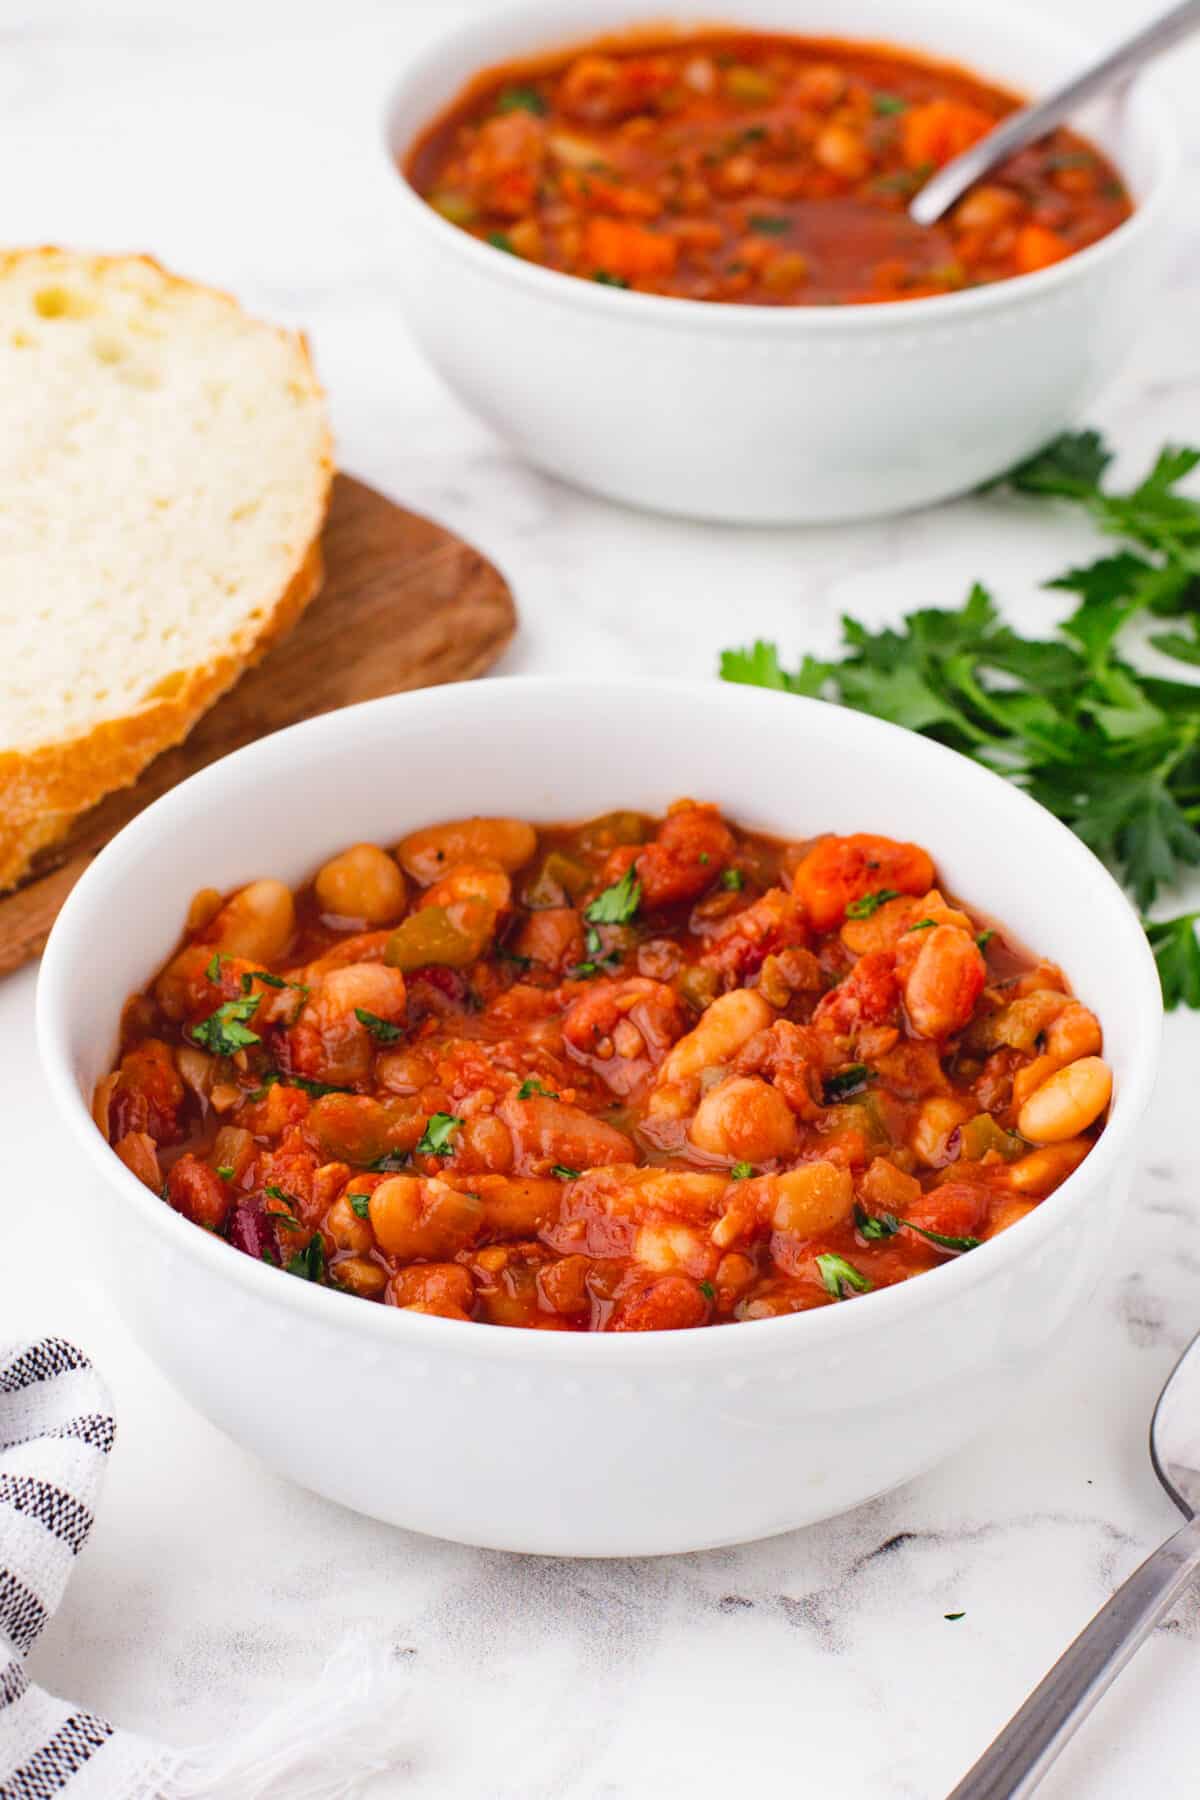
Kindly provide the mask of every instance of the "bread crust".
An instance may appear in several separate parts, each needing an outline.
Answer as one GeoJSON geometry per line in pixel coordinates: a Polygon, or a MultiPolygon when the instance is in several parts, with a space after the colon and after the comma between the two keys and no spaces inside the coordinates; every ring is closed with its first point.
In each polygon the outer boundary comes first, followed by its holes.
{"type": "MultiPolygon", "coordinates": [[[[218,658],[164,677],[131,714],[101,721],[87,732],[64,741],[0,751],[0,892],[14,887],[27,872],[34,856],[66,835],[78,817],[113,790],[130,785],[159,753],[181,742],[199,718],[292,627],[321,587],[323,576],[320,539],[329,506],[334,470],[332,437],[326,420],[317,468],[318,490],[308,533],[281,594],[260,619],[245,624],[218,658]]],[[[0,253],[0,277],[24,260],[45,260],[49,270],[85,265],[90,272],[144,264],[169,285],[214,296],[241,312],[233,297],[169,273],[150,256],[79,256],[50,247],[0,253]]],[[[267,326],[292,346],[302,358],[316,396],[324,400],[304,334],[267,326]]]]}

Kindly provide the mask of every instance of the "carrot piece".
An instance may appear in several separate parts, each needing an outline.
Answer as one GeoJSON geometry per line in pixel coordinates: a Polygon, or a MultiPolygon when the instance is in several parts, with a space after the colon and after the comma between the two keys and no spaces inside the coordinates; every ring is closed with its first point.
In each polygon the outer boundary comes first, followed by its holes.
{"type": "Polygon", "coordinates": [[[677,246],[674,241],[639,225],[604,217],[595,217],[588,220],[584,235],[584,259],[591,269],[603,271],[630,279],[651,278],[671,273],[676,264],[677,246]]]}
{"type": "Polygon", "coordinates": [[[1014,258],[1018,270],[1024,273],[1033,272],[1051,265],[1069,255],[1069,246],[1059,234],[1043,226],[1029,224],[1020,228],[1016,235],[1014,247],[1014,258]]]}
{"type": "Polygon", "coordinates": [[[967,148],[992,128],[996,121],[982,109],[961,101],[939,98],[911,108],[903,114],[901,124],[901,146],[906,166],[915,169],[930,165],[940,167],[967,148]]]}

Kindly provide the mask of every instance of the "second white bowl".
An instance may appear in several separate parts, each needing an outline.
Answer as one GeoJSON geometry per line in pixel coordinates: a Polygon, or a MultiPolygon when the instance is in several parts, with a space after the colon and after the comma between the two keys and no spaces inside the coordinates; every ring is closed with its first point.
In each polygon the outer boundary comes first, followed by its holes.
{"type": "MultiPolygon", "coordinates": [[[[526,458],[550,473],[621,502],[699,518],[754,523],[848,519],[909,508],[962,492],[998,474],[1071,423],[1122,364],[1159,278],[1166,195],[1178,152],[1159,96],[1140,90],[1082,116],[1080,126],[1112,155],[1138,201],[1134,217],[1096,245],[1040,273],[945,297],[868,306],[771,308],[708,303],[616,291],[506,257],[445,221],[397,175],[395,267],[415,337],[449,384],[526,458]]],[[[958,63],[1022,92],[1040,92],[1094,54],[1094,45],[1015,7],[946,6],[943,0],[843,0],[834,13],[826,0],[742,0],[713,8],[710,22],[806,33],[882,40],[958,63]]],[[[385,136],[394,163],[472,76],[486,67],[663,17],[662,0],[537,0],[536,4],[487,15],[441,39],[411,62],[389,102],[385,136]]]]}

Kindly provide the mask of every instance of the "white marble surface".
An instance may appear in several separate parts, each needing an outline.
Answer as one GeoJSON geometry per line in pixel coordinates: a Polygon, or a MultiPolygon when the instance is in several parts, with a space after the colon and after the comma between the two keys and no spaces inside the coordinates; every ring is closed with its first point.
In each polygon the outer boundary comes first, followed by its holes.
{"type": "MultiPolygon", "coordinates": [[[[180,1744],[235,1728],[316,1667],[347,1621],[370,1621],[412,1652],[404,1766],[380,1791],[450,1800],[589,1800],[727,1792],[731,1782],[848,1800],[927,1800],[945,1791],[1090,1613],[1175,1522],[1144,1455],[1150,1403],[1174,1356],[1200,1322],[1200,1215],[1194,1093],[1200,1019],[1174,1018],[1125,1230],[1088,1322],[1023,1408],[934,1475],[847,1518],[761,1545],[683,1558],[618,1564],[538,1562],[459,1548],[375,1526],[278,1482],[175,1398],[114,1318],[55,1202],[67,1165],[32,1056],[32,972],[0,988],[4,1181],[0,1316],[4,1330],[61,1331],[87,1346],[114,1386],[121,1428],[100,1523],[35,1661],[41,1679],[96,1709],[180,1744]]],[[[0,236],[142,249],[309,329],[332,399],[343,465],[468,534],[506,569],[518,592],[524,627],[504,669],[711,672],[718,647],[758,633],[819,651],[833,646],[842,609],[881,619],[915,603],[952,603],[978,575],[1027,628],[1055,609],[1037,582],[1090,550],[1083,527],[1012,505],[977,500],[870,527],[748,533],[631,516],[526,471],[424,369],[399,322],[389,240],[389,178],[375,145],[379,94],[393,68],[451,9],[434,1],[6,0],[0,11],[0,236]]],[[[1191,1791],[1199,1746],[1200,1606],[1189,1605],[1147,1647],[1045,1785],[1047,1800],[1191,1791]]],[[[1195,122],[1175,265],[1134,363],[1093,411],[1134,463],[1168,438],[1200,433],[1199,121],[1195,122]]],[[[1151,11],[1143,0],[1046,0],[1090,25],[1097,44],[1151,11]]],[[[1200,51],[1177,53],[1163,78],[1193,116],[1200,51]]],[[[281,1370],[280,1404],[304,1411],[281,1370]]]]}

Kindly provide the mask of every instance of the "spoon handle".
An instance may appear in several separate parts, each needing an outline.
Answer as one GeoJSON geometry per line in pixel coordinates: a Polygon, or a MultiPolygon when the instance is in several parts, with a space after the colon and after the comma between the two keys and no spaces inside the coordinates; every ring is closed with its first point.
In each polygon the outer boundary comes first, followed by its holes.
{"type": "Polygon", "coordinates": [[[1152,1554],[1119,1589],[1060,1658],[986,1752],[948,1796],[948,1800],[1025,1800],[1035,1789],[1060,1751],[1143,1641],[1195,1575],[1200,1562],[1200,1514],[1152,1554]]]}
{"type": "Polygon", "coordinates": [[[1127,38],[1045,98],[1017,111],[933,176],[913,199],[908,213],[917,224],[931,225],[971,186],[999,162],[1047,133],[1094,95],[1112,87],[1152,57],[1165,51],[1200,27],[1200,0],[1179,0],[1176,5],[1127,38]]]}

